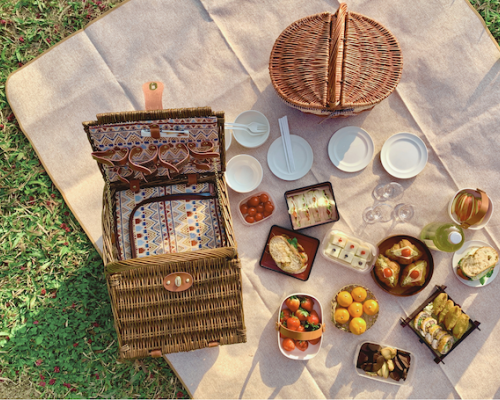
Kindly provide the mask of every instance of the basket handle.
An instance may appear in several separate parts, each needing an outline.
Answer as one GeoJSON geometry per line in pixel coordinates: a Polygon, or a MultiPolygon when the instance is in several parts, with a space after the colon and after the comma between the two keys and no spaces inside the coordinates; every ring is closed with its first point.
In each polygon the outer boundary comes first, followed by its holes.
{"type": "Polygon", "coordinates": [[[341,3],[337,12],[335,24],[331,23],[331,39],[329,63],[328,82],[328,105],[330,108],[337,107],[341,102],[342,78],[342,72],[344,49],[345,26],[345,22],[347,14],[347,6],[345,3],[341,3]]]}

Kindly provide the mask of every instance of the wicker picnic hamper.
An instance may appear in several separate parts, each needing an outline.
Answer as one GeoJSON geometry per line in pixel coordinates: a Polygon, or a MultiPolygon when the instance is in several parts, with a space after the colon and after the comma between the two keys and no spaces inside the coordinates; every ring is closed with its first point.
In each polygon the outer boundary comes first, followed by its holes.
{"type": "MultiPolygon", "coordinates": [[[[143,175],[138,180],[124,174],[117,179],[105,162],[98,164],[106,182],[103,198],[103,255],[106,277],[119,344],[120,356],[126,358],[160,357],[165,354],[221,345],[247,342],[243,313],[241,270],[234,234],[226,185],[223,175],[225,169],[224,138],[224,114],[207,108],[180,109],[128,112],[97,115],[97,121],[85,122],[84,126],[95,154],[103,155],[103,146],[108,145],[115,156],[129,144],[143,145],[139,138],[130,139],[130,132],[143,132],[145,127],[151,126],[151,131],[175,123],[189,128],[189,135],[183,139],[157,137],[144,139],[147,146],[157,142],[157,149],[162,142],[182,143],[197,149],[195,133],[199,123],[199,132],[208,131],[216,134],[212,151],[217,157],[212,156],[212,170],[208,170],[207,163],[202,165],[203,158],[192,159],[192,153],[188,152],[190,160],[175,169],[175,163],[171,160],[163,162],[172,169],[166,175],[158,174],[143,175]],[[208,218],[213,217],[215,226],[219,226],[217,245],[203,237],[198,248],[196,232],[203,227],[204,219],[191,220],[189,227],[182,225],[174,239],[181,241],[184,232],[192,240],[194,234],[193,248],[178,248],[169,252],[163,250],[151,256],[146,245],[146,253],[128,253],[119,247],[127,242],[120,239],[125,224],[120,225],[123,209],[118,203],[124,198],[133,199],[149,192],[154,193],[158,187],[168,193],[161,198],[152,197],[140,203],[146,205],[129,214],[131,247],[141,243],[141,231],[148,235],[154,233],[156,224],[132,227],[132,220],[141,220],[141,213],[149,212],[147,205],[157,203],[164,208],[170,207],[161,218],[169,234],[173,234],[169,225],[162,218],[180,218],[178,210],[183,207],[198,216],[203,202],[210,202],[212,214],[208,213],[208,218]],[[182,192],[197,187],[212,188],[212,193],[199,194],[182,192]],[[203,168],[199,172],[183,174],[182,169],[203,168]],[[116,137],[125,136],[120,146],[116,146],[116,137]],[[210,129],[206,128],[206,121],[213,122],[210,129]],[[118,134],[111,141],[110,134],[118,134]]],[[[160,164],[141,164],[150,169],[161,169],[160,164]]],[[[133,152],[129,150],[129,167],[133,152]]],[[[133,174],[141,176],[139,168],[133,174]]]]}
{"type": "Polygon", "coordinates": [[[279,96],[290,106],[305,112],[322,116],[335,117],[354,115],[372,108],[392,93],[401,78],[403,63],[401,49],[395,37],[384,27],[374,20],[354,12],[347,12],[347,5],[342,3],[335,14],[326,12],[310,16],[297,21],[286,28],[276,40],[271,53],[269,66],[271,81],[279,96]]]}

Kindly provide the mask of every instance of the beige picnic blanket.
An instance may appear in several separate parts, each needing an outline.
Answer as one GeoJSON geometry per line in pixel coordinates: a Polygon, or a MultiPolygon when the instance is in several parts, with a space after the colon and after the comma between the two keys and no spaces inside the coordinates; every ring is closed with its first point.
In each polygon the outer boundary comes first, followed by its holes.
{"type": "MultiPolygon", "coordinates": [[[[399,39],[404,55],[403,77],[395,92],[371,111],[355,117],[329,120],[319,125],[321,119],[292,109],[279,100],[271,84],[268,72],[269,55],[275,39],[289,24],[308,15],[337,9],[338,2],[319,0],[182,0],[130,0],[14,73],[7,82],[8,99],[22,127],[47,170],[92,241],[101,247],[101,199],[103,183],[81,124],[101,113],[144,109],[142,83],[156,79],[165,83],[163,105],[167,108],[207,106],[224,111],[229,122],[243,110],[253,109],[263,112],[271,122],[271,136],[264,145],[252,151],[233,142],[227,158],[243,153],[251,154],[261,162],[265,176],[259,189],[271,191],[278,205],[271,220],[253,227],[244,226],[237,217],[237,205],[244,195],[229,191],[243,272],[243,294],[248,343],[170,355],[168,359],[194,398],[500,398],[500,278],[482,288],[471,288],[460,283],[451,270],[451,254],[434,252],[435,269],[431,284],[417,296],[402,298],[391,296],[376,286],[370,275],[360,274],[328,262],[318,255],[307,283],[259,267],[259,259],[272,224],[290,227],[282,192],[322,181],[332,182],[341,217],[334,227],[349,234],[363,230],[363,237],[374,243],[393,233],[419,234],[421,228],[430,221],[447,221],[446,205],[459,187],[481,188],[489,194],[497,209],[500,196],[500,52],[481,20],[466,0],[347,0],[348,9],[369,16],[387,27],[399,39]],[[411,132],[421,137],[430,152],[426,168],[415,178],[399,181],[405,188],[404,202],[413,203],[416,212],[412,222],[391,227],[391,222],[362,228],[361,212],[375,202],[371,194],[375,185],[393,180],[381,165],[380,151],[385,140],[397,132],[411,132]],[[434,363],[432,354],[408,328],[400,327],[400,318],[409,315],[439,285],[446,285],[448,292],[481,327],[439,365],[434,363]],[[289,360],[279,352],[275,327],[278,308],[283,297],[294,292],[311,293],[321,301],[327,328],[322,349],[315,358],[307,362],[289,360]],[[415,357],[415,374],[407,386],[397,386],[365,379],[356,375],[353,358],[356,346],[366,340],[387,344],[411,351],[415,357]],[[329,320],[331,299],[342,286],[355,282],[371,288],[380,302],[381,312],[375,325],[360,338],[336,329],[329,320]],[[272,175],[267,164],[267,149],[279,135],[278,118],[288,115],[291,133],[305,138],[313,148],[314,162],[311,172],[298,181],[286,182],[272,175]],[[351,125],[363,127],[375,141],[375,157],[364,170],[354,173],[341,172],[330,162],[326,149],[331,136],[340,128],[351,125]]],[[[481,239],[499,249],[500,214],[497,210],[486,229],[466,232],[466,240],[481,239]]],[[[303,232],[321,239],[332,226],[321,226],[303,232]]]]}

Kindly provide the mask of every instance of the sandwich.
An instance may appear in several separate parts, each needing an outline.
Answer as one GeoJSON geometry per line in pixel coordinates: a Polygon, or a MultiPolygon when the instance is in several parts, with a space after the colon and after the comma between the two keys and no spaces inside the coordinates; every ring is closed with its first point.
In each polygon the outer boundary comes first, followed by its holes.
{"type": "Polygon", "coordinates": [[[310,190],[305,193],[305,198],[307,202],[310,215],[312,220],[313,220],[312,223],[317,223],[321,222],[320,212],[319,208],[318,195],[319,194],[317,190],[310,190]]]}
{"type": "Polygon", "coordinates": [[[400,287],[422,286],[425,282],[427,274],[427,262],[423,260],[420,260],[407,266],[406,266],[401,275],[400,282],[400,287]]]}
{"type": "Polygon", "coordinates": [[[458,262],[458,267],[457,272],[460,277],[466,280],[473,280],[471,281],[479,280],[485,276],[490,276],[499,259],[498,253],[493,248],[486,246],[472,249],[458,262]]]}
{"type": "Polygon", "coordinates": [[[285,235],[277,235],[270,239],[269,246],[270,254],[277,266],[284,271],[291,274],[299,274],[305,271],[308,265],[308,257],[303,247],[298,242],[296,238],[292,239],[285,235]]]}
{"type": "Polygon", "coordinates": [[[388,249],[385,254],[388,258],[401,264],[406,265],[410,264],[418,260],[422,257],[423,253],[419,250],[411,242],[406,239],[404,239],[399,242],[393,245],[392,248],[388,249]]]}
{"type": "Polygon", "coordinates": [[[375,273],[381,282],[393,288],[396,287],[399,279],[400,267],[396,262],[392,261],[383,255],[379,255],[375,265],[375,273]]]}

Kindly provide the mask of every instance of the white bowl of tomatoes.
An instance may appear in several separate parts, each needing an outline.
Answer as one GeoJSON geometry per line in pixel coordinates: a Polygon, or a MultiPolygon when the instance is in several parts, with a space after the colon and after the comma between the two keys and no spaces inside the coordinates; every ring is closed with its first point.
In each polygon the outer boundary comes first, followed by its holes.
{"type": "Polygon", "coordinates": [[[274,200],[268,192],[258,192],[247,197],[240,202],[238,207],[239,211],[239,215],[243,223],[248,226],[252,226],[269,218],[273,213],[275,208],[275,204],[274,200]]]}
{"type": "Polygon", "coordinates": [[[278,345],[282,354],[288,358],[295,360],[308,360],[316,356],[319,352],[323,339],[324,326],[323,322],[323,312],[320,302],[313,296],[302,293],[296,293],[286,297],[281,303],[278,314],[278,345]]]}

